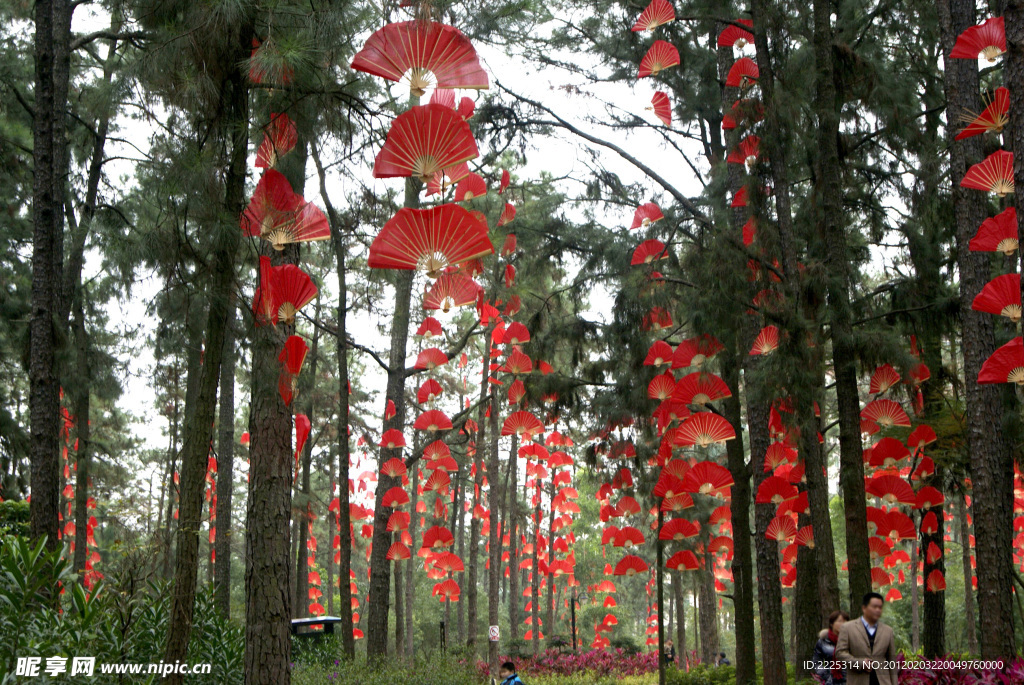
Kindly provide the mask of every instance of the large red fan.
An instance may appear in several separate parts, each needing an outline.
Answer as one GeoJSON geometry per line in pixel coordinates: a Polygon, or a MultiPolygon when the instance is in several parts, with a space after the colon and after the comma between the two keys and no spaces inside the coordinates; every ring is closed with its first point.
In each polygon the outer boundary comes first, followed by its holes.
{"type": "Polygon", "coordinates": [[[318,291],[309,276],[297,266],[289,264],[272,267],[271,275],[275,307],[278,316],[287,325],[293,324],[297,311],[314,298],[318,291]]]}
{"type": "Polygon", "coordinates": [[[470,173],[463,179],[457,185],[454,198],[455,202],[465,202],[487,194],[487,188],[486,183],[482,177],[475,173],[470,173]]]}
{"type": "MultiPolygon", "coordinates": [[[[739,48],[743,48],[754,40],[753,35],[750,31],[735,25],[731,24],[719,34],[717,43],[719,47],[726,47],[733,46],[739,48]]],[[[753,25],[753,21],[749,19],[738,19],[737,23],[752,29],[753,25]]]]}
{"type": "Polygon", "coordinates": [[[671,44],[662,40],[656,40],[640,62],[638,78],[643,78],[649,76],[656,75],[665,69],[678,65],[680,61],[678,50],[671,44]]]}
{"type": "Polygon", "coordinates": [[[1024,338],[1018,336],[996,350],[983,364],[978,376],[978,384],[1003,383],[1013,383],[1024,386],[1024,338]]]}
{"type": "Polygon", "coordinates": [[[446,267],[491,254],[494,250],[489,238],[486,224],[460,205],[445,204],[428,209],[403,208],[386,223],[369,248],[368,266],[372,268],[422,269],[433,279],[446,267]]]}
{"type": "Polygon", "coordinates": [[[693,366],[699,368],[703,366],[706,361],[712,358],[719,352],[725,348],[713,335],[703,334],[682,341],[677,347],[673,354],[672,361],[672,368],[683,368],[693,366]]]}
{"type": "Polygon", "coordinates": [[[671,127],[672,113],[671,103],[667,94],[661,91],[657,91],[652,98],[651,105],[655,115],[666,126],[671,127]]]}
{"type": "Polygon", "coordinates": [[[247,207],[242,214],[240,222],[244,234],[251,237],[260,237],[268,241],[279,252],[289,243],[325,240],[330,237],[329,227],[325,216],[314,204],[308,203],[299,195],[293,192],[289,183],[283,174],[274,169],[268,169],[262,176],[247,207]]]}
{"type": "Polygon", "coordinates": [[[631,265],[647,264],[656,261],[668,258],[668,253],[665,244],[658,240],[654,239],[650,239],[641,243],[634,251],[631,260],[631,265]]]}
{"type": "Polygon", "coordinates": [[[257,152],[255,166],[259,168],[266,168],[275,167],[279,159],[293,149],[297,143],[297,131],[295,125],[286,113],[272,113],[270,122],[266,128],[263,140],[257,152]]]}
{"type": "Polygon", "coordinates": [[[722,379],[714,374],[697,371],[687,375],[676,384],[672,396],[673,400],[681,402],[685,404],[703,406],[709,402],[731,397],[731,391],[722,379]]]}
{"type": "Polygon", "coordinates": [[[720,444],[735,438],[735,432],[731,424],[720,415],[709,412],[702,412],[687,418],[677,430],[675,438],[677,445],[685,447],[690,446],[707,447],[712,444],[718,443],[720,444]]]}
{"type": "Polygon", "coordinates": [[[696,493],[714,496],[720,491],[733,485],[733,479],[727,468],[710,461],[703,461],[697,463],[687,471],[682,480],[685,491],[689,493],[696,493]]]}
{"type": "Polygon", "coordinates": [[[1008,123],[1009,99],[1009,91],[1004,87],[1000,87],[995,90],[992,99],[980,115],[967,119],[968,124],[954,139],[959,140],[989,132],[1000,133],[1008,123]]]}
{"type": "Polygon", "coordinates": [[[983,56],[989,63],[994,62],[997,57],[1005,52],[1007,47],[1006,41],[1004,20],[1002,16],[991,18],[981,24],[968,28],[959,35],[950,54],[951,58],[976,59],[983,56]]]}
{"type": "Polygon", "coordinates": [[[917,501],[915,494],[909,483],[897,476],[891,475],[877,475],[868,482],[866,490],[868,494],[881,498],[890,505],[898,503],[907,504],[913,504],[917,501]]]}
{"type": "Polygon", "coordinates": [[[616,565],[614,571],[614,575],[627,577],[648,571],[648,566],[640,557],[633,555],[627,555],[620,560],[616,565]]]}
{"type": "Polygon", "coordinates": [[[998,150],[983,161],[972,166],[964,176],[960,183],[962,187],[972,188],[994,193],[1001,198],[1014,191],[1013,164],[1013,153],[1003,150],[998,150]]]}
{"type": "Polygon", "coordinates": [[[636,229],[641,227],[645,228],[654,223],[664,218],[664,215],[656,203],[652,202],[648,202],[641,205],[635,210],[633,219],[630,226],[630,230],[636,229]]]}
{"type": "Polygon", "coordinates": [[[434,22],[409,21],[389,24],[375,32],[353,59],[351,68],[398,82],[409,72],[410,92],[421,97],[431,85],[442,88],[488,89],[488,79],[469,40],[457,28],[434,22]]]}
{"type": "Polygon", "coordinates": [[[279,379],[279,391],[286,405],[290,405],[294,391],[296,378],[300,371],[309,348],[301,336],[291,335],[286,341],[279,355],[278,359],[282,367],[279,379]]]}
{"type": "Polygon", "coordinates": [[[891,364],[886,363],[876,368],[870,379],[869,394],[879,394],[885,392],[899,382],[900,377],[891,364]]]}
{"type": "Polygon", "coordinates": [[[742,139],[735,149],[731,151],[727,157],[726,162],[742,164],[749,166],[756,162],[759,155],[759,148],[760,138],[755,135],[748,135],[742,139]]]}
{"type": "Polygon", "coordinates": [[[764,328],[760,331],[753,344],[749,354],[752,356],[768,354],[774,351],[778,348],[779,340],[779,332],[777,326],[771,325],[764,328]]]}
{"type": "Polygon", "coordinates": [[[469,277],[459,273],[444,273],[432,285],[424,298],[424,308],[430,310],[440,310],[447,313],[453,307],[467,306],[475,304],[481,287],[469,277]]]}
{"type": "Polygon", "coordinates": [[[986,219],[981,225],[969,244],[969,251],[998,251],[1008,256],[1017,250],[1019,241],[1017,216],[1015,207],[1009,207],[998,215],[986,219]]]}
{"type": "Polygon", "coordinates": [[[536,435],[543,432],[543,424],[531,413],[527,411],[517,411],[508,416],[504,422],[501,429],[501,435],[516,435],[520,437],[528,436],[526,440],[536,435]]]}
{"type": "Polygon", "coordinates": [[[777,542],[791,541],[797,535],[797,527],[795,522],[791,516],[787,515],[773,517],[766,530],[766,537],[777,542]]]}
{"type": "Polygon", "coordinates": [[[737,87],[744,89],[756,84],[759,74],[759,70],[757,64],[751,59],[747,57],[743,57],[736,61],[729,70],[726,81],[726,86],[737,87]]]}
{"type": "Polygon", "coordinates": [[[667,24],[675,19],[675,14],[673,6],[666,0],[653,0],[637,19],[631,30],[635,32],[644,31],[650,31],[661,25],[667,24]]]}
{"type": "Polygon", "coordinates": [[[442,105],[430,104],[411,108],[396,118],[392,124],[383,147],[376,157],[373,172],[375,178],[407,177],[414,176],[419,178],[425,183],[429,182],[437,172],[478,156],[478,149],[468,124],[454,111],[442,105]]]}
{"type": "Polygon", "coordinates": [[[672,348],[667,342],[659,340],[654,342],[649,349],[647,356],[644,361],[644,365],[660,366],[670,364],[674,354],[672,348]]]}
{"type": "Polygon", "coordinates": [[[450,430],[452,427],[452,422],[442,411],[434,409],[426,411],[419,415],[414,423],[414,429],[419,430],[431,431],[450,430]]]}
{"type": "Polygon", "coordinates": [[[876,399],[866,405],[861,413],[861,418],[873,421],[883,427],[889,427],[896,426],[907,427],[911,425],[910,420],[904,409],[896,401],[889,399],[876,399]]]}
{"type": "Polygon", "coordinates": [[[1003,316],[1014,322],[1020,321],[1022,315],[1021,296],[1021,280],[1017,273],[1009,273],[997,277],[984,286],[972,302],[971,309],[1003,316]]]}
{"type": "Polygon", "coordinates": [[[679,571],[696,570],[700,568],[700,564],[695,554],[690,550],[681,550],[670,557],[666,562],[666,567],[670,569],[679,571]]]}

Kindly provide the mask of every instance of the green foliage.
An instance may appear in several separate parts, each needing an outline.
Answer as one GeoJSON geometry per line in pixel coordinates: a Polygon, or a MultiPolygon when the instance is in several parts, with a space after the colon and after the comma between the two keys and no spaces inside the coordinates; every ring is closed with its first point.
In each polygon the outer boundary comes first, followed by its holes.
{"type": "Polygon", "coordinates": [[[595,676],[585,673],[581,673],[568,676],[553,675],[524,678],[527,685],[650,685],[657,682],[657,673],[653,674],[626,676],[595,676]]]}
{"type": "Polygon", "coordinates": [[[363,685],[403,685],[420,682],[441,683],[448,685],[480,685],[480,678],[468,662],[460,662],[443,653],[436,652],[427,657],[419,657],[412,667],[398,661],[385,661],[375,668],[364,661],[348,661],[340,658],[340,644],[326,640],[323,645],[334,645],[335,650],[333,663],[321,661],[326,654],[317,649],[305,653],[316,658],[312,661],[296,660],[292,673],[292,685],[338,685],[352,683],[363,685]]]}
{"type": "Polygon", "coordinates": [[[29,502],[23,500],[11,501],[0,502],[0,536],[10,535],[21,536],[27,536],[29,532],[30,510],[29,502]]]}

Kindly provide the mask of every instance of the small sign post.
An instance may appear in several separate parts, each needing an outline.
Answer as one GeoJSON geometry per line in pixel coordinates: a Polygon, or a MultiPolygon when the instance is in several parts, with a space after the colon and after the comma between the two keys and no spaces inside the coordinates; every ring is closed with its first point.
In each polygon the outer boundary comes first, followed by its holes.
{"type": "Polygon", "coordinates": [[[491,625],[493,626],[489,626],[489,640],[492,642],[499,642],[499,626],[495,625],[491,625]]]}

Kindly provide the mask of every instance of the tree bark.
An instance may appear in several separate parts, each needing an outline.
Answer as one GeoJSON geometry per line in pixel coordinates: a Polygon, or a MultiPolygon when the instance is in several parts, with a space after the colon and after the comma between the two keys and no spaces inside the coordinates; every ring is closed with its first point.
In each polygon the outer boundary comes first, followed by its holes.
{"type": "Polygon", "coordinates": [[[973,573],[971,565],[970,540],[970,533],[965,496],[961,491],[957,500],[959,524],[959,534],[961,541],[961,555],[964,583],[964,593],[965,621],[967,634],[968,650],[969,654],[974,655],[978,654],[978,640],[973,583],[973,573]]]}
{"type": "MultiPolygon", "coordinates": [[[[313,441],[311,435],[305,443],[301,457],[301,495],[296,510],[301,513],[297,516],[299,525],[298,548],[294,585],[295,590],[293,617],[309,617],[309,575],[308,560],[311,554],[308,548],[311,535],[312,521],[311,465],[313,441]]],[[[315,409],[312,388],[316,381],[317,375],[320,328],[314,327],[307,360],[308,365],[309,390],[304,399],[306,414],[312,425],[315,409]]],[[[314,319],[319,321],[321,306],[320,294],[315,300],[314,319]]]]}
{"type": "MultiPolygon", "coordinates": [[[[683,584],[683,576],[681,572],[675,571],[673,577],[673,590],[676,606],[676,630],[677,634],[676,642],[679,646],[677,652],[679,669],[686,665],[686,605],[683,584]]],[[[737,652],[735,656],[738,664],[740,657],[740,645],[738,637],[739,624],[737,621],[737,652]]],[[[748,682],[737,679],[738,684],[748,682]]]]}
{"type": "Polygon", "coordinates": [[[521,600],[520,596],[518,563],[519,559],[518,530],[517,524],[518,520],[517,512],[518,506],[518,453],[519,441],[518,436],[512,436],[509,456],[510,464],[510,483],[507,498],[509,541],[509,592],[508,601],[510,632],[509,640],[513,642],[519,640],[519,604],[521,600]]]}
{"type": "Polygon", "coordinates": [[[477,436],[473,454],[473,470],[474,476],[469,545],[469,569],[467,593],[468,633],[466,645],[475,655],[476,639],[478,631],[477,618],[478,590],[478,552],[481,522],[476,515],[476,508],[480,503],[483,474],[483,464],[481,453],[486,435],[485,411],[490,359],[490,344],[489,339],[491,328],[488,328],[484,337],[477,436]]]}
{"type": "MultiPolygon", "coordinates": [[[[965,393],[966,443],[970,456],[973,491],[986,494],[973,502],[977,565],[979,622],[984,628],[980,636],[981,659],[1007,659],[1016,653],[1013,624],[1012,547],[1012,523],[1005,513],[1012,510],[1012,455],[1001,433],[1002,409],[998,387],[979,385],[976,380],[982,364],[995,349],[993,316],[970,310],[973,299],[986,283],[990,275],[988,255],[969,252],[968,243],[986,216],[984,194],[958,185],[969,166],[984,159],[979,136],[954,142],[955,126],[946,126],[950,152],[950,172],[957,242],[957,263],[960,280],[960,312],[965,393]]],[[[940,0],[938,4],[943,50],[948,119],[968,111],[980,111],[977,66],[973,61],[947,58],[958,34],[976,22],[973,0],[940,0]]],[[[1017,192],[1024,190],[1020,161],[1024,156],[1021,98],[1024,92],[1022,61],[1020,2],[1009,3],[1005,16],[1008,56],[1006,66],[1011,99],[1009,132],[1016,153],[1014,176],[1022,182],[1017,192]]]]}
{"type": "Polygon", "coordinates": [[[86,327],[84,311],[85,307],[85,294],[80,288],[75,292],[74,315],[72,329],[75,346],[76,372],[76,382],[71,393],[74,410],[77,444],[76,458],[75,511],[75,529],[73,568],[84,580],[87,556],[88,508],[88,499],[91,441],[90,415],[91,409],[91,366],[89,356],[89,339],[86,327]]]}
{"type": "MultiPolygon", "coordinates": [[[[498,626],[500,609],[499,598],[499,587],[501,578],[502,534],[500,523],[502,504],[501,479],[499,452],[499,421],[500,409],[496,387],[491,385],[489,427],[490,435],[489,454],[487,470],[489,483],[488,508],[490,512],[489,523],[488,616],[489,626],[498,626]]],[[[492,678],[498,678],[499,654],[499,641],[488,639],[488,661],[492,678]]]]}
{"type": "MultiPolygon", "coordinates": [[[[719,642],[716,595],[714,586],[713,563],[713,555],[706,551],[701,556],[701,568],[698,572],[700,599],[698,616],[700,625],[701,643],[701,658],[706,663],[712,663],[719,652],[719,642]]],[[[704,539],[704,548],[707,549],[707,539],[704,539]]],[[[701,535],[706,538],[707,534],[706,529],[701,535]]]]}
{"type": "Polygon", "coordinates": [[[235,373],[237,358],[235,330],[236,307],[233,296],[225,326],[224,350],[221,367],[220,390],[220,403],[218,419],[218,443],[216,488],[217,504],[217,516],[215,554],[215,603],[218,610],[225,619],[230,617],[233,481],[235,405],[234,400],[235,373]]]}
{"type": "Polygon", "coordinates": [[[61,546],[58,538],[60,506],[60,409],[57,353],[60,337],[58,331],[67,324],[59,319],[62,308],[60,285],[63,281],[64,201],[68,161],[66,136],[67,120],[66,110],[70,73],[70,30],[73,7],[69,0],[39,0],[34,7],[35,29],[34,43],[35,75],[33,126],[33,188],[32,211],[33,233],[29,344],[30,475],[31,482],[30,535],[35,541],[45,537],[47,549],[56,550],[61,546]]]}

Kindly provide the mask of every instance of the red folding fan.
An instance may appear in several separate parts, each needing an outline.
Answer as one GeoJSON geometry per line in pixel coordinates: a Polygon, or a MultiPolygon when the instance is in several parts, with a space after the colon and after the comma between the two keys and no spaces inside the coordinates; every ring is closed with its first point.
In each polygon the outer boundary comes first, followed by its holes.
{"type": "Polygon", "coordinates": [[[391,508],[398,508],[409,504],[410,500],[408,493],[401,487],[395,486],[388,490],[385,494],[382,500],[382,505],[391,508]]]}
{"type": "Polygon", "coordinates": [[[444,332],[440,323],[436,318],[427,316],[423,321],[414,335],[428,339],[437,336],[441,336],[444,332]]]}
{"type": "Polygon", "coordinates": [[[309,348],[301,336],[293,335],[288,337],[279,355],[278,360],[282,367],[279,382],[279,391],[286,405],[290,405],[295,386],[295,380],[301,370],[305,358],[309,348]]]}
{"type": "Polygon", "coordinates": [[[656,117],[667,127],[671,127],[672,113],[671,103],[667,94],[661,91],[657,91],[652,98],[651,107],[656,117]]]}
{"type": "Polygon", "coordinates": [[[501,178],[500,178],[498,194],[501,195],[508,187],[510,183],[510,174],[508,170],[504,169],[501,172],[501,178]]]}
{"type": "Polygon", "coordinates": [[[729,111],[723,114],[722,127],[723,130],[733,130],[743,123],[760,121],[763,117],[763,106],[759,101],[750,99],[739,99],[734,102],[729,111]]]}
{"type": "Polygon", "coordinates": [[[459,273],[443,273],[432,285],[424,298],[424,308],[430,310],[440,310],[447,313],[451,308],[475,304],[481,287],[469,277],[459,273]]]}
{"type": "Polygon", "coordinates": [[[649,202],[641,205],[635,210],[632,222],[630,226],[630,230],[647,227],[651,224],[664,218],[664,216],[657,204],[653,202],[649,202]]]}
{"type": "Polygon", "coordinates": [[[515,375],[523,375],[532,373],[533,369],[533,363],[529,356],[518,349],[514,349],[507,359],[505,364],[499,369],[504,372],[515,375]]]}
{"type": "Polygon", "coordinates": [[[989,63],[994,62],[997,57],[1005,52],[1007,47],[1006,41],[1004,20],[1001,16],[992,18],[978,25],[968,28],[959,35],[950,54],[950,58],[977,59],[983,56],[989,63]]]}
{"type": "Polygon", "coordinates": [[[303,203],[302,197],[294,193],[288,180],[278,171],[269,168],[262,175],[246,208],[241,215],[240,223],[245,236],[259,236],[273,231],[277,224],[286,222],[295,215],[303,203]]]}
{"type": "Polygon", "coordinates": [[[870,379],[869,394],[878,394],[886,392],[889,389],[899,383],[900,377],[891,364],[886,363],[876,368],[870,379]]]}
{"type": "Polygon", "coordinates": [[[731,397],[731,391],[721,378],[712,373],[697,371],[682,378],[675,386],[672,398],[687,405],[703,406],[709,402],[731,397]]]}
{"type": "Polygon", "coordinates": [[[989,132],[1000,133],[1008,123],[1009,99],[1009,91],[1004,87],[1000,87],[995,90],[991,100],[981,114],[976,116],[972,114],[965,118],[967,125],[954,139],[959,140],[989,132]]]}
{"type": "Polygon", "coordinates": [[[259,260],[259,284],[255,290],[252,307],[256,325],[276,324],[278,320],[278,314],[274,296],[274,289],[273,268],[269,257],[261,256],[259,260]]]}
{"type": "Polygon", "coordinates": [[[1024,386],[1024,338],[1017,336],[999,348],[984,362],[978,376],[978,384],[1005,383],[1013,383],[1024,386]]]}
{"type": "Polygon", "coordinates": [[[997,215],[986,219],[981,225],[969,244],[969,251],[998,251],[1008,256],[1014,253],[1018,247],[1018,226],[1016,208],[1010,207],[997,215]]]}
{"type": "Polygon", "coordinates": [[[703,461],[697,463],[690,468],[682,480],[684,488],[687,493],[696,493],[715,496],[721,491],[733,485],[733,479],[728,469],[712,461],[703,461]]]}
{"type": "Polygon", "coordinates": [[[792,540],[797,534],[797,527],[795,522],[791,516],[787,515],[773,517],[766,530],[766,537],[777,542],[787,542],[792,540]]]}
{"type": "Polygon", "coordinates": [[[898,503],[913,505],[916,501],[916,496],[909,483],[896,475],[879,475],[872,478],[868,483],[866,489],[867,494],[880,498],[890,505],[898,503]]]}
{"type": "Polygon", "coordinates": [[[870,450],[870,465],[879,468],[892,468],[900,461],[905,458],[910,456],[910,451],[903,443],[896,439],[891,437],[885,437],[878,441],[870,450]]]}
{"type": "Polygon", "coordinates": [[[633,26],[631,30],[635,32],[644,31],[651,31],[661,25],[667,24],[675,19],[675,14],[673,6],[666,0],[653,0],[640,15],[633,26]]]}
{"type": "Polygon", "coordinates": [[[726,81],[726,86],[744,89],[748,88],[755,84],[759,76],[759,70],[757,65],[753,60],[748,57],[743,57],[736,61],[729,70],[726,81]]]}
{"type": "Polygon", "coordinates": [[[393,121],[384,145],[376,158],[373,171],[374,178],[408,177],[415,176],[427,184],[437,172],[478,156],[478,149],[468,124],[454,111],[442,105],[429,104],[410,108],[393,121]]]}
{"type": "Polygon", "coordinates": [[[983,161],[971,167],[960,182],[961,186],[995,193],[1001,198],[1014,191],[1013,166],[1013,153],[1003,150],[998,150],[983,161]]]}
{"type": "Polygon", "coordinates": [[[674,377],[670,372],[666,371],[652,379],[648,385],[648,398],[652,399],[663,400],[671,397],[676,385],[676,381],[674,377]]]}
{"type": "Polygon", "coordinates": [[[904,409],[896,401],[889,399],[876,399],[866,405],[861,413],[861,418],[872,421],[883,427],[889,427],[896,426],[907,427],[911,425],[910,420],[904,409]]]}
{"type": "Polygon", "coordinates": [[[264,138],[257,152],[255,166],[259,168],[266,168],[275,167],[278,160],[293,149],[297,143],[297,131],[295,125],[286,113],[272,113],[270,121],[265,130],[264,138]]]}
{"type": "Polygon", "coordinates": [[[649,76],[656,75],[665,69],[678,65],[680,61],[678,50],[671,44],[662,40],[656,40],[640,62],[638,78],[643,78],[649,76]]]}
{"type": "Polygon", "coordinates": [[[478,197],[483,197],[487,192],[487,188],[486,183],[482,177],[475,173],[470,173],[457,184],[454,198],[455,202],[462,202],[471,200],[478,197]]]}
{"type": "Polygon", "coordinates": [[[646,264],[668,258],[668,253],[665,244],[658,240],[654,239],[650,239],[643,242],[634,250],[631,261],[631,265],[635,265],[646,264]]]}
{"type": "Polygon", "coordinates": [[[1013,322],[1019,321],[1022,315],[1021,296],[1021,281],[1019,275],[1015,273],[1009,273],[997,277],[984,286],[972,302],[971,309],[1007,317],[1013,322]]]}
{"type": "Polygon", "coordinates": [[[457,183],[464,178],[469,175],[470,171],[467,162],[462,162],[437,172],[432,177],[426,186],[425,195],[429,196],[441,193],[457,183]]]}
{"type": "Polygon", "coordinates": [[[778,348],[779,338],[779,332],[777,326],[771,325],[762,329],[757,336],[749,353],[752,356],[768,354],[774,351],[778,348]]]}
{"type": "Polygon", "coordinates": [[[692,366],[700,368],[708,360],[712,358],[725,347],[714,336],[707,334],[702,334],[691,338],[683,340],[674,351],[672,359],[672,368],[683,368],[692,366]]]}
{"type": "Polygon", "coordinates": [[[666,562],[666,567],[672,570],[683,571],[696,570],[700,568],[700,564],[695,554],[690,550],[682,550],[672,555],[666,562]]]}
{"type": "Polygon", "coordinates": [[[520,322],[512,322],[505,331],[502,340],[502,344],[513,344],[511,345],[523,344],[530,341],[531,337],[529,331],[525,325],[520,322]]]}
{"type": "Polygon", "coordinates": [[[940,569],[934,569],[929,573],[925,585],[926,592],[940,592],[946,590],[946,584],[943,573],[940,569]]]}
{"type": "Polygon", "coordinates": [[[500,227],[509,224],[516,216],[516,207],[510,203],[506,203],[498,222],[497,226],[500,227]]]}
{"type": "Polygon", "coordinates": [[[494,253],[494,248],[489,239],[487,226],[469,211],[456,204],[445,204],[427,209],[403,208],[385,224],[370,246],[368,266],[372,268],[413,269],[425,270],[430,278],[437,278],[444,268],[494,253]]]}
{"type": "Polygon", "coordinates": [[[517,379],[509,386],[508,393],[508,400],[510,405],[518,405],[522,400],[525,397],[526,391],[525,385],[521,379],[517,379]]]}
{"type": "Polygon", "coordinates": [[[732,163],[743,164],[749,167],[755,163],[759,155],[759,137],[755,135],[748,135],[742,139],[735,149],[731,151],[727,157],[727,162],[732,163]]]}
{"type": "Polygon", "coordinates": [[[764,479],[758,487],[756,493],[755,502],[761,504],[772,504],[777,506],[784,501],[797,496],[798,492],[797,487],[784,478],[776,475],[772,475],[764,479]]]}
{"type": "Polygon", "coordinates": [[[620,560],[616,565],[614,571],[614,575],[630,577],[639,573],[644,573],[648,571],[648,565],[639,557],[635,555],[627,555],[620,560]]]}
{"type": "Polygon", "coordinates": [[[752,33],[748,29],[752,29],[754,22],[750,19],[739,19],[735,22],[748,28],[746,29],[742,28],[734,24],[730,25],[719,34],[717,43],[719,47],[726,47],[733,46],[739,48],[743,48],[749,43],[753,43],[754,38],[752,33]]]}
{"type": "Polygon", "coordinates": [[[450,430],[452,427],[452,423],[445,413],[439,410],[434,409],[423,412],[417,418],[414,423],[414,429],[433,432],[443,430],[450,430]]]}
{"type": "Polygon", "coordinates": [[[944,496],[941,491],[934,487],[930,486],[924,486],[919,489],[916,495],[914,505],[914,509],[930,509],[941,506],[945,501],[944,496]]]}
{"type": "Polygon", "coordinates": [[[644,365],[660,366],[672,363],[673,351],[670,345],[664,341],[658,340],[652,344],[644,361],[644,365]]]}
{"type": "Polygon", "coordinates": [[[432,347],[422,350],[418,355],[413,368],[417,369],[432,370],[448,363],[448,358],[438,347],[432,347]]]}
{"type": "Polygon", "coordinates": [[[735,208],[746,207],[748,203],[748,191],[747,186],[743,186],[734,193],[733,198],[730,204],[730,208],[735,208]]]}
{"type": "Polygon", "coordinates": [[[274,302],[278,317],[286,324],[293,324],[296,313],[300,309],[317,295],[317,289],[308,275],[295,265],[287,264],[271,268],[271,274],[274,302]]]}
{"type": "Polygon", "coordinates": [[[527,411],[517,411],[508,416],[503,423],[501,430],[501,435],[516,435],[525,439],[530,439],[534,436],[543,432],[543,424],[531,413],[527,411]]]}
{"type": "Polygon", "coordinates": [[[428,87],[478,89],[488,89],[488,79],[469,40],[456,28],[435,22],[409,21],[389,24],[372,34],[363,47],[354,57],[351,68],[398,82],[409,72],[410,93],[421,97],[428,87]]]}

